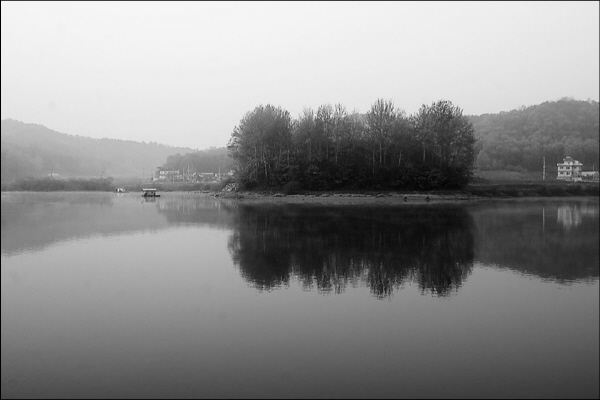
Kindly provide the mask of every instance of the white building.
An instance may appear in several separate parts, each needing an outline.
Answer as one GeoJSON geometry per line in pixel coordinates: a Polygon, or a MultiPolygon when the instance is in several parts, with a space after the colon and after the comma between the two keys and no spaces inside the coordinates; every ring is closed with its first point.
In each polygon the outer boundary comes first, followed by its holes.
{"type": "Polygon", "coordinates": [[[160,168],[157,172],[155,179],[161,181],[168,181],[172,182],[176,181],[180,181],[184,178],[180,174],[179,170],[160,170],[160,168]]]}
{"type": "Polygon", "coordinates": [[[561,180],[572,181],[582,181],[581,174],[583,164],[578,161],[573,159],[569,155],[563,159],[563,163],[557,163],[558,169],[558,174],[557,179],[561,180]]]}

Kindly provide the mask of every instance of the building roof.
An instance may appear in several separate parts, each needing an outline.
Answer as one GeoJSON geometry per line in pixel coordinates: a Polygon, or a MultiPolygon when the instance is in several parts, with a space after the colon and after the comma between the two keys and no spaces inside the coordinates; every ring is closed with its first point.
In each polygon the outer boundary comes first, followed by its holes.
{"type": "Polygon", "coordinates": [[[557,165],[562,165],[566,163],[571,163],[575,165],[583,165],[583,164],[569,156],[568,156],[563,159],[563,163],[557,163],[557,165]]]}

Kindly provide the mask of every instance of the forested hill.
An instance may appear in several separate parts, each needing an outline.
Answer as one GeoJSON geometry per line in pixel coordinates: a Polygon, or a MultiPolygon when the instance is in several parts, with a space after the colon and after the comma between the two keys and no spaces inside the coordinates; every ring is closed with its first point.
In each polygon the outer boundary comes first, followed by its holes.
{"type": "Polygon", "coordinates": [[[163,164],[168,156],[178,153],[189,153],[196,149],[173,147],[152,142],[148,143],[111,139],[96,139],[56,132],[42,125],[26,123],[10,119],[1,120],[1,169],[2,181],[10,181],[27,176],[38,177],[47,176],[52,173],[69,178],[105,177],[124,178],[148,177],[155,172],[157,167],[163,164]]]}
{"type": "Polygon", "coordinates": [[[599,103],[595,101],[578,101],[570,99],[562,99],[558,101],[544,103],[507,112],[468,117],[475,128],[476,144],[476,166],[481,170],[541,171],[544,155],[549,172],[556,169],[556,163],[561,162],[565,156],[570,156],[583,163],[585,170],[599,169],[599,103]]]}

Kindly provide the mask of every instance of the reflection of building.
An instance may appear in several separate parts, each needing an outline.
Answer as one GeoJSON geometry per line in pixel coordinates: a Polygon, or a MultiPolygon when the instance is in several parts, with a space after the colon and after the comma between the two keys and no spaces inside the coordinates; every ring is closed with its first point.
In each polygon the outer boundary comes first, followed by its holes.
{"type": "Polygon", "coordinates": [[[563,206],[558,208],[557,215],[557,222],[561,223],[567,229],[580,225],[582,221],[581,215],[578,209],[574,207],[567,206],[563,206]]]}
{"type": "Polygon", "coordinates": [[[578,161],[573,159],[568,155],[567,157],[563,159],[563,163],[557,163],[558,169],[558,174],[557,179],[569,181],[581,181],[581,173],[583,165],[578,161]]]}
{"type": "Polygon", "coordinates": [[[587,206],[565,206],[558,207],[557,216],[557,222],[561,223],[566,229],[579,226],[582,222],[583,217],[594,217],[597,215],[598,209],[593,207],[587,206]]]}

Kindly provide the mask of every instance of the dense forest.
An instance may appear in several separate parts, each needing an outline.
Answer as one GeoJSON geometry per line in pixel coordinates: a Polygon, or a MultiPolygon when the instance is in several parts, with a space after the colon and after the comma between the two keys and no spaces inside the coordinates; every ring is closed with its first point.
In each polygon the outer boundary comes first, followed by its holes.
{"type": "Polygon", "coordinates": [[[188,171],[200,173],[228,173],[233,166],[233,162],[228,155],[228,151],[225,146],[220,148],[213,148],[182,154],[178,153],[167,157],[166,161],[162,166],[162,170],[174,170],[181,171],[182,174],[188,171]]]}
{"type": "Polygon", "coordinates": [[[378,99],[366,114],[348,113],[343,105],[322,105],[315,111],[308,109],[297,119],[292,119],[288,111],[271,105],[259,106],[246,114],[234,129],[228,146],[239,179],[247,188],[285,186],[316,190],[347,188],[411,188],[415,189],[458,188],[468,183],[472,173],[474,162],[474,130],[470,121],[462,114],[462,110],[448,101],[439,101],[428,106],[424,104],[416,114],[408,116],[391,101],[378,99]]]}
{"type": "Polygon", "coordinates": [[[100,178],[104,177],[131,178],[150,177],[170,154],[193,152],[191,148],[172,147],[152,142],[148,143],[110,139],[95,139],[56,132],[41,125],[26,123],[9,119],[1,120],[1,173],[3,182],[28,177],[41,177],[50,176],[68,178],[100,178]]]}
{"type": "Polygon", "coordinates": [[[562,162],[564,157],[570,156],[584,164],[584,170],[599,169],[599,103],[595,101],[581,101],[565,98],[558,101],[544,103],[507,112],[469,117],[475,129],[477,158],[476,165],[478,169],[485,170],[542,171],[544,155],[549,173],[555,173],[557,163],[562,162]]]}

